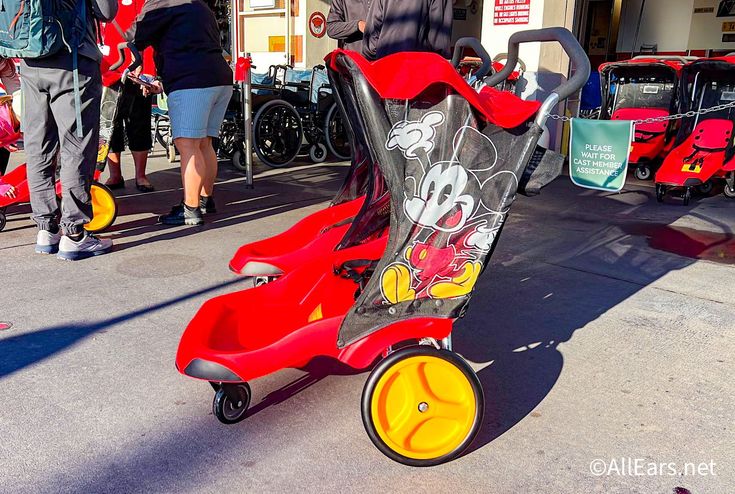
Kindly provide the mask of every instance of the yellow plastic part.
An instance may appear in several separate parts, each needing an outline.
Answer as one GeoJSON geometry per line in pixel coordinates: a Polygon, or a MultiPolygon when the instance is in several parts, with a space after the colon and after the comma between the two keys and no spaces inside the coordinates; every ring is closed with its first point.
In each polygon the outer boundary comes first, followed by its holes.
{"type": "Polygon", "coordinates": [[[394,263],[386,268],[382,274],[381,283],[382,292],[386,300],[394,304],[402,302],[415,300],[416,296],[415,290],[411,288],[412,276],[409,267],[401,263],[394,263]]]}
{"type": "Polygon", "coordinates": [[[323,319],[323,317],[322,304],[319,304],[310,315],[308,318],[309,323],[317,321],[323,319]]]}
{"type": "Polygon", "coordinates": [[[388,447],[402,456],[414,459],[435,459],[455,451],[471,432],[476,414],[476,401],[472,385],[462,371],[450,362],[435,356],[420,355],[405,359],[392,366],[381,376],[372,395],[371,408],[372,419],[376,432],[388,447]]]}
{"type": "Polygon", "coordinates": [[[99,232],[109,227],[115,219],[116,211],[116,205],[114,196],[106,189],[92,183],[90,190],[92,200],[93,214],[93,219],[83,227],[90,232],[99,232]]]}

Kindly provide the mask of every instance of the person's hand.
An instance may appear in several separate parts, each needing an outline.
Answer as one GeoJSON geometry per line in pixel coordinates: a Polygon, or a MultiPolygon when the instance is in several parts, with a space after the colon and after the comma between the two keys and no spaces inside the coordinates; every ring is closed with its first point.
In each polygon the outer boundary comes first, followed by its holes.
{"type": "Polygon", "coordinates": [[[364,33],[366,25],[366,22],[362,20],[358,21],[358,27],[359,31],[364,33]]]}
{"type": "Polygon", "coordinates": [[[148,96],[154,94],[159,94],[163,93],[163,88],[160,82],[156,80],[151,83],[151,87],[143,86],[142,89],[143,95],[147,97],[148,96]]]}

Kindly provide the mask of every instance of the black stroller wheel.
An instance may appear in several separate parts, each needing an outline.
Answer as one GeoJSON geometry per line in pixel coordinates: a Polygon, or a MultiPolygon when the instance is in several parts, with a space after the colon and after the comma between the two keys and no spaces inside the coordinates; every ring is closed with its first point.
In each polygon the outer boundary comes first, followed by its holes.
{"type": "Polygon", "coordinates": [[[726,184],[723,192],[726,197],[733,199],[735,199],[735,186],[731,186],[727,184],[726,184]]]}
{"type": "Polygon", "coordinates": [[[685,187],[684,192],[682,197],[684,206],[688,206],[690,203],[692,195],[692,191],[691,187],[685,187]]]}
{"type": "Polygon", "coordinates": [[[6,221],[6,216],[4,212],[5,211],[0,211],[0,231],[1,231],[5,228],[7,220],[6,221]]]}
{"type": "Polygon", "coordinates": [[[334,103],[329,109],[326,115],[324,132],[326,145],[330,153],[339,160],[349,160],[351,157],[351,148],[343,117],[336,103],[334,103]]]}
{"type": "Polygon", "coordinates": [[[711,193],[714,187],[713,181],[709,180],[696,187],[697,191],[700,195],[707,196],[711,193]]]}
{"type": "Polygon", "coordinates": [[[666,188],[664,185],[660,184],[656,184],[656,196],[657,202],[661,203],[665,200],[664,199],[666,192],[666,188]]]}
{"type": "Polygon", "coordinates": [[[251,389],[248,383],[239,383],[235,384],[223,383],[216,392],[213,402],[213,413],[219,421],[225,424],[233,424],[241,421],[245,418],[251,399],[251,389]]]}
{"type": "Polygon", "coordinates": [[[635,178],[642,181],[646,181],[650,179],[652,175],[652,171],[650,165],[644,164],[640,164],[642,165],[637,166],[634,172],[635,178]]]}
{"type": "Polygon", "coordinates": [[[296,157],[300,151],[304,135],[303,127],[299,114],[291,104],[283,100],[272,100],[261,107],[253,120],[253,137],[256,154],[263,163],[274,168],[280,168],[289,165],[296,157]]]}

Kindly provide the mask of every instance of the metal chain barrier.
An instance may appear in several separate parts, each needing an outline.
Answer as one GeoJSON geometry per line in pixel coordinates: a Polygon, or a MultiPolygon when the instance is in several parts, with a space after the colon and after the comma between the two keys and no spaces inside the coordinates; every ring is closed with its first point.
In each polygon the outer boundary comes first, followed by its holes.
{"type": "MultiPolygon", "coordinates": [[[[696,111],[692,110],[682,113],[652,118],[633,120],[634,124],[640,124],[662,122],[686,118],[691,118],[696,116],[724,110],[732,108],[735,108],[735,101],[722,104],[696,111]]],[[[548,117],[552,119],[565,122],[570,121],[573,117],[552,114],[548,114],[548,117]]]]}

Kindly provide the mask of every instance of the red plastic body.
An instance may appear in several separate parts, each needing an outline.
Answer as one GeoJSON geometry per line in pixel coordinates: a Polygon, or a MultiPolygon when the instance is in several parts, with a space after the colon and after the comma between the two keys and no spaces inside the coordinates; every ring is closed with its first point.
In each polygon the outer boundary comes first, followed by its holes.
{"type": "Polygon", "coordinates": [[[656,174],[656,183],[671,186],[693,186],[705,182],[714,177],[724,177],[725,173],[735,168],[735,162],[725,163],[725,149],[732,139],[733,129],[733,122],[725,119],[710,119],[698,123],[691,135],[681,144],[671,151],[656,174]]]}
{"type": "Polygon", "coordinates": [[[269,238],[242,246],[236,253],[230,262],[230,268],[233,272],[250,276],[267,275],[253,270],[253,264],[250,269],[243,272],[248,263],[266,263],[279,269],[284,273],[288,272],[303,264],[304,260],[329,254],[343,238],[351,224],[351,219],[358,213],[364,202],[364,197],[324,209],[306,217],[284,232],[269,238]]]}
{"type": "Polygon", "coordinates": [[[271,283],[251,289],[217,297],[206,302],[185,330],[177,352],[176,365],[182,374],[193,360],[199,359],[221,365],[232,372],[242,381],[254,379],[284,368],[299,368],[318,356],[334,358],[356,369],[366,368],[388,347],[402,341],[427,337],[442,339],[450,334],[453,321],[449,319],[419,318],[390,325],[371,335],[340,349],[337,343],[339,328],[346,314],[354,304],[358,283],[334,273],[334,267],[351,259],[377,259],[382,256],[387,240],[387,236],[363,245],[315,258],[271,283]]]}
{"type": "MultiPolygon", "coordinates": [[[[635,137],[631,149],[629,160],[630,164],[635,164],[645,161],[650,161],[656,159],[665,150],[666,144],[666,132],[669,122],[662,121],[650,123],[635,124],[635,137]]],[[[656,118],[670,115],[669,109],[655,108],[620,108],[615,111],[612,116],[612,120],[642,120],[650,118],[656,118]]]]}
{"type": "MultiPolygon", "coordinates": [[[[30,201],[30,196],[27,179],[27,172],[26,165],[22,164],[6,174],[0,177],[4,183],[11,185],[15,188],[15,197],[0,196],[0,207],[5,207],[17,204],[25,203],[30,201]]],[[[56,194],[61,195],[62,190],[60,180],[55,183],[56,194]]],[[[101,172],[95,170],[94,179],[98,180],[101,172]]]]}

